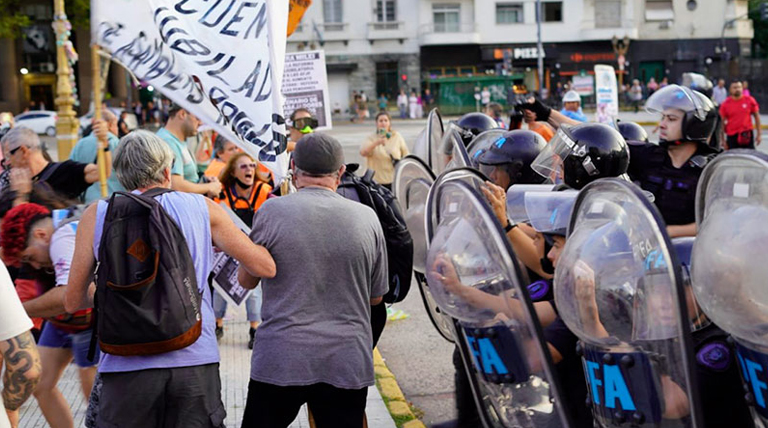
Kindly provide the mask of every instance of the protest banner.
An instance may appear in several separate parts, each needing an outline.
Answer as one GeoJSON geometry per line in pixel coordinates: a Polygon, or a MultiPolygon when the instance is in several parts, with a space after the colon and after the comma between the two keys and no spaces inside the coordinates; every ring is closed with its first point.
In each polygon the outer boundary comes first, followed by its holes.
{"type": "MultiPolygon", "coordinates": [[[[228,303],[239,307],[248,297],[252,290],[246,289],[240,285],[237,276],[239,262],[224,252],[218,251],[214,253],[212,274],[214,288],[228,303]]],[[[250,229],[226,204],[222,203],[220,205],[239,228],[248,235],[250,234],[250,229]]]]}
{"type": "Polygon", "coordinates": [[[189,111],[229,140],[234,142],[272,170],[278,183],[285,177],[287,169],[286,139],[280,87],[285,53],[288,4],[285,0],[220,1],[192,0],[92,0],[91,5],[92,41],[111,54],[112,59],[131,71],[138,79],[151,85],[167,97],[189,111]]]}
{"type": "Polygon", "coordinates": [[[608,65],[594,65],[595,76],[596,96],[596,121],[599,123],[612,123],[618,116],[618,92],[616,74],[614,68],[608,65]]]}
{"type": "Polygon", "coordinates": [[[285,57],[285,69],[282,84],[282,93],[284,97],[284,117],[289,118],[293,111],[298,108],[307,108],[318,121],[318,130],[327,130],[332,128],[330,104],[328,90],[326,64],[324,51],[302,51],[304,52],[288,53],[285,57]]]}

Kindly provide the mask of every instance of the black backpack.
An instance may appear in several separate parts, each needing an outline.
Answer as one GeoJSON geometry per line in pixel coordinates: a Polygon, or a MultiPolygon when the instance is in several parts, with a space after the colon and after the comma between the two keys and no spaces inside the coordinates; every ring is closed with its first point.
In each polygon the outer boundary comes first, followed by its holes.
{"type": "Polygon", "coordinates": [[[348,164],[339,186],[338,193],[345,195],[347,189],[352,189],[356,192],[359,202],[372,208],[376,213],[382,227],[386,243],[388,260],[389,291],[382,297],[385,303],[394,303],[402,301],[406,296],[410,288],[413,265],[413,241],[391,191],[374,181],[372,170],[368,170],[362,178],[353,173],[358,169],[358,164],[348,164]]]}
{"type": "Polygon", "coordinates": [[[201,296],[198,288],[193,261],[184,236],[176,223],[153,197],[172,191],[170,189],[154,188],[140,195],[116,191],[109,200],[99,251],[99,262],[96,269],[96,330],[101,350],[109,354],[124,356],[153,355],[181,349],[194,343],[202,333],[201,296]]]}

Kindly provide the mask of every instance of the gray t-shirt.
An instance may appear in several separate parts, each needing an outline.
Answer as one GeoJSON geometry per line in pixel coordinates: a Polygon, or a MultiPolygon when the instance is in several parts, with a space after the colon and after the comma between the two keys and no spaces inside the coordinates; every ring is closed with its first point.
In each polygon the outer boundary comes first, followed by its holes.
{"type": "Polygon", "coordinates": [[[305,188],[294,194],[267,200],[255,214],[251,236],[253,241],[267,248],[276,262],[277,274],[273,279],[263,279],[262,323],[256,332],[250,379],[281,386],[308,385],[321,382],[347,389],[360,389],[374,384],[370,314],[370,298],[384,296],[388,289],[386,247],[382,229],[374,211],[365,205],[347,200],[329,189],[305,188]]]}

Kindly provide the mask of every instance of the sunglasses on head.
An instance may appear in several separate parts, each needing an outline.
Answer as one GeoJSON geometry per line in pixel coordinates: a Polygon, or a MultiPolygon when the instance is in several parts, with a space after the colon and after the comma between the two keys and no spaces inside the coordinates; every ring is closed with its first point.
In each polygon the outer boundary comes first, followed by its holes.
{"type": "Polygon", "coordinates": [[[240,164],[239,167],[239,168],[243,170],[250,169],[254,169],[258,166],[257,165],[256,163],[248,163],[244,164],[240,164]]]}

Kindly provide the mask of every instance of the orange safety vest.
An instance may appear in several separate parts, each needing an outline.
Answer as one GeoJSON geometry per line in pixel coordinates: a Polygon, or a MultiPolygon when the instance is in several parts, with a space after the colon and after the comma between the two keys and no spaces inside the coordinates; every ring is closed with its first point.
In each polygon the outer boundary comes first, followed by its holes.
{"type": "Polygon", "coordinates": [[[235,214],[247,225],[251,228],[253,215],[267,199],[273,188],[268,184],[260,181],[254,185],[249,199],[245,199],[237,194],[234,183],[229,189],[224,188],[222,192],[224,197],[219,199],[224,201],[235,214]]]}

